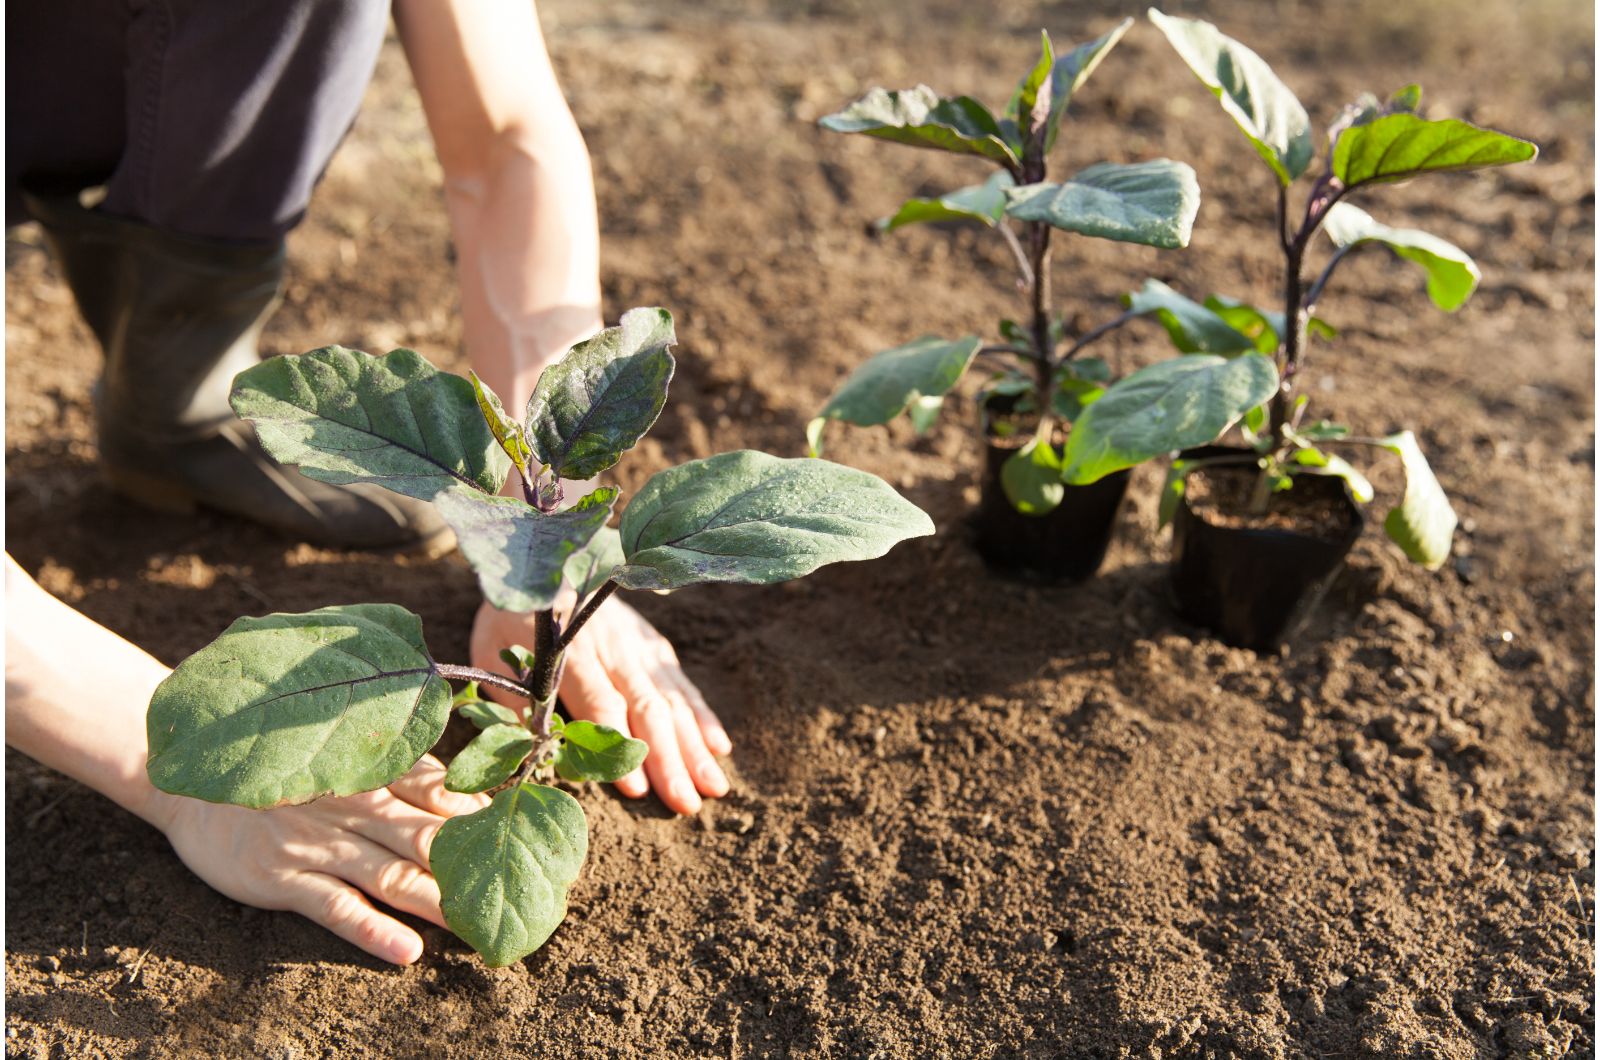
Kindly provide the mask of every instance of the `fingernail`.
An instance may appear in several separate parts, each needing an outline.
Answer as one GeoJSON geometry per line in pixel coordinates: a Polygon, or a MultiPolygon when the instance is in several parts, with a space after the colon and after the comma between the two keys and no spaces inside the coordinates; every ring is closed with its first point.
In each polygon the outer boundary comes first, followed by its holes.
{"type": "Polygon", "coordinates": [[[698,793],[691,784],[683,781],[678,781],[673,783],[670,790],[674,800],[685,808],[684,812],[695,813],[701,809],[701,800],[698,793]]]}

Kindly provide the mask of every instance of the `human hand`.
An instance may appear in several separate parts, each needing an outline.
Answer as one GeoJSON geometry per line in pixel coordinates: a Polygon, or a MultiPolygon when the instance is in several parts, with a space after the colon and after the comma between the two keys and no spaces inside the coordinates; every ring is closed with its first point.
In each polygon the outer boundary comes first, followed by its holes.
{"type": "MultiPolygon", "coordinates": [[[[701,808],[701,796],[720,797],[729,791],[728,780],[713,756],[730,753],[732,742],[696,687],[684,673],[670,643],[635,610],[613,596],[596,610],[568,647],[559,695],[570,716],[610,727],[646,742],[651,750],[642,768],[615,783],[626,797],[640,798],[653,788],[667,807],[678,813],[695,813],[701,808]]],[[[510,675],[498,651],[513,644],[533,644],[532,616],[502,611],[484,603],[474,622],[471,651],[474,666],[510,675]]]]}
{"type": "Polygon", "coordinates": [[[425,755],[406,776],[383,789],[347,797],[326,798],[302,805],[260,810],[174,797],[161,824],[177,854],[196,875],[229,898],[264,909],[296,911],[378,958],[402,965],[413,963],[422,954],[423,940],[412,928],[373,907],[366,896],[443,926],[439,888],[429,869],[429,848],[440,826],[451,816],[476,810],[489,803],[485,795],[452,793],[443,789],[444,766],[431,755],[425,755]]]}

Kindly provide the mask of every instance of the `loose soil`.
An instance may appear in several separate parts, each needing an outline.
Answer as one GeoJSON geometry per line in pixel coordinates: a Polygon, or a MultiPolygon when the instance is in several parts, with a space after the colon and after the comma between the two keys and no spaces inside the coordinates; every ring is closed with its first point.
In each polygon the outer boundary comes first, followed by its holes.
{"type": "MultiPolygon", "coordinates": [[[[1544,150],[1538,165],[1392,188],[1364,203],[1385,221],[1433,230],[1478,257],[1484,286],[1459,315],[1431,311],[1413,268],[1375,251],[1352,260],[1321,310],[1343,333],[1312,351],[1314,412],[1373,432],[1413,425],[1463,516],[1455,557],[1439,574],[1420,571],[1370,531],[1308,631],[1271,658],[1228,648],[1176,620],[1165,599],[1166,536],[1154,530],[1159,470],[1138,472],[1101,577],[1045,591],[993,579],[972,552],[967,524],[982,458],[971,403],[952,402],[934,432],[830,427],[830,456],[883,474],[934,516],[940,534],[785,587],[697,589],[639,604],[671,637],[732,730],[734,793],[690,820],[588,788],[593,849],[566,922],[544,950],[515,967],[491,971],[439,929],[416,967],[385,968],[295,916],[241,908],[188,875],[159,834],[87,791],[9,752],[6,776],[6,1049],[12,1056],[1468,1057],[1593,1055],[1593,20],[1580,0],[1493,5],[1232,1],[1198,6],[1275,62],[1323,125],[1355,93],[1421,80],[1434,110],[1530,134],[1544,150]]],[[[1109,4],[668,3],[543,3],[551,45],[591,147],[600,184],[608,316],[636,303],[671,306],[683,343],[669,407],[618,483],[630,492],[659,467],[743,445],[797,455],[805,421],[864,354],[927,332],[959,336],[1016,313],[1008,253],[989,232],[931,227],[874,239],[863,226],[902,201],[981,179],[975,164],[815,130],[813,120],[873,84],[932,84],[1002,102],[1046,24],[1058,40],[1085,40],[1122,12],[1109,4]]],[[[460,559],[404,560],[309,549],[225,519],[155,516],[111,497],[96,481],[88,397],[98,358],[34,232],[7,244],[6,545],[49,590],[172,663],[211,640],[235,615],[382,599],[420,611],[438,657],[463,660],[476,590],[460,559]]],[[[293,270],[268,348],[412,346],[459,368],[459,323],[437,170],[399,52],[389,47],[365,111],[292,242],[293,270]]],[[[1081,93],[1063,140],[1069,167],[1168,155],[1194,163],[1206,193],[1191,249],[1180,253],[1064,238],[1055,283],[1092,325],[1149,274],[1188,290],[1270,298],[1278,276],[1267,171],[1150,27],[1139,25],[1081,93]]],[[[1167,355],[1155,326],[1133,326],[1105,347],[1121,371],[1167,355]]],[[[1379,513],[1401,486],[1395,468],[1376,463],[1379,513]]]]}
{"type": "Polygon", "coordinates": [[[1322,540],[1340,542],[1347,540],[1355,515],[1338,480],[1298,476],[1294,489],[1270,495],[1266,512],[1258,513],[1251,511],[1259,471],[1249,466],[1202,468],[1190,473],[1185,480],[1184,498],[1193,512],[1210,525],[1237,528],[1249,527],[1280,530],[1322,540]]]}

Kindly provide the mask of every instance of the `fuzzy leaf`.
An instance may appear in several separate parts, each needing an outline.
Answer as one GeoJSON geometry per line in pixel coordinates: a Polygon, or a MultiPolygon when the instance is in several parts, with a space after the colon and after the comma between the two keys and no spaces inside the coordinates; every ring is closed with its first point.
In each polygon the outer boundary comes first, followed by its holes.
{"type": "Polygon", "coordinates": [[[437,673],[423,641],[421,619],[402,608],[386,603],[326,608],[304,614],[278,614],[237,620],[216,640],[182,662],[154,693],[147,716],[148,772],[151,782],[164,792],[256,808],[307,802],[326,795],[348,795],[381,788],[405,775],[442,735],[451,707],[451,686],[437,673]]]}
{"type": "Polygon", "coordinates": [[[619,528],[628,563],[614,577],[624,588],[658,590],[711,581],[769,584],[800,577],[827,563],[877,558],[906,538],[929,535],[935,530],[929,517],[874,475],[814,458],[784,459],[744,449],[669,468],[651,478],[625,511],[619,528]]]}
{"type": "Polygon", "coordinates": [[[884,425],[906,410],[919,398],[946,394],[960,379],[973,360],[982,342],[977,336],[968,336],[954,341],[926,335],[910,343],[877,353],[857,368],[838,389],[808,429],[811,456],[821,455],[821,425],[832,418],[861,426],[884,425]]]}
{"type": "Polygon", "coordinates": [[[1014,179],[1008,171],[999,170],[982,184],[966,187],[937,198],[914,198],[906,201],[893,216],[876,222],[881,230],[890,231],[914,223],[964,221],[977,221],[991,227],[996,226],[1004,215],[1006,200],[1005,189],[1013,187],[1014,179]]]}
{"type": "Polygon", "coordinates": [[[502,487],[511,465],[482,417],[471,382],[437,370],[413,350],[398,349],[380,358],[334,345],[297,356],[271,358],[235,376],[230,400],[236,414],[253,422],[262,445],[277,462],[297,466],[308,477],[331,484],[374,483],[408,496],[429,501],[442,490],[459,486],[493,494],[502,487]]]}
{"type": "Polygon", "coordinates": [[[1059,506],[1064,496],[1064,487],[1061,476],[1063,466],[1060,454],[1048,443],[1035,437],[1002,464],[1000,476],[1003,490],[1014,508],[1023,515],[1044,516],[1059,506]]]}
{"type": "Polygon", "coordinates": [[[596,590],[608,580],[615,569],[625,562],[621,547],[619,533],[614,527],[602,526],[586,545],[573,554],[566,562],[564,574],[566,580],[581,600],[596,590]]]}
{"type": "Polygon", "coordinates": [[[1019,162],[994,116],[980,103],[968,96],[944,98],[924,84],[912,89],[893,91],[876,88],[838,113],[820,119],[819,124],[826,130],[843,133],[859,133],[911,146],[980,156],[1010,168],[1019,162]]]}
{"type": "Polygon", "coordinates": [[[481,379],[474,371],[469,370],[468,376],[474,390],[475,398],[483,418],[497,442],[516,468],[525,475],[530,471],[529,462],[532,452],[522,425],[508,417],[498,396],[481,379]]]}
{"type": "Polygon", "coordinates": [[[479,700],[461,705],[458,709],[459,715],[470,721],[481,731],[497,725],[521,725],[518,715],[508,707],[486,700],[479,700]]]}
{"type": "Polygon", "coordinates": [[[1232,359],[1204,354],[1183,356],[1149,366],[1118,382],[1084,412],[1073,428],[1066,447],[1064,481],[1078,485],[1092,483],[1106,475],[1163,454],[1209,443],[1274,393],[1279,381],[1272,360],[1252,351],[1232,359]]]}
{"type": "Polygon", "coordinates": [[[675,362],[667,349],[676,342],[671,314],[662,308],[634,308],[624,313],[619,324],[573,347],[561,360],[543,370],[527,406],[526,423],[535,455],[563,480],[589,479],[610,467],[651,428],[663,407],[675,362]]]}
{"type": "Polygon", "coordinates": [[[449,791],[465,793],[483,792],[508,780],[533,748],[533,736],[527,728],[518,722],[492,725],[484,729],[451,761],[442,785],[449,791]]]}
{"type": "Polygon", "coordinates": [[[1199,189],[1193,170],[1186,164],[1165,159],[1125,165],[1102,163],[1085,169],[1066,182],[1022,185],[1007,190],[1006,214],[1022,221],[1042,221],[1060,229],[1102,238],[1164,248],[1187,247],[1199,204],[1199,189]]]}
{"type": "Polygon", "coordinates": [[[1457,517],[1411,432],[1403,431],[1380,440],[1381,446],[1400,456],[1406,473],[1406,486],[1402,502],[1385,516],[1384,530],[1397,543],[1409,558],[1431,570],[1437,570],[1449,557],[1457,517]]]}
{"type": "Polygon", "coordinates": [[[610,727],[579,720],[567,723],[563,730],[563,742],[555,757],[555,769],[562,778],[572,782],[588,781],[616,782],[642,765],[649,751],[648,744],[641,740],[631,738],[610,727]]]}
{"type": "Polygon", "coordinates": [[[1374,242],[1388,246],[1397,256],[1421,266],[1427,274],[1427,289],[1431,300],[1443,311],[1452,312],[1460,308],[1476,289],[1481,275],[1471,256],[1449,242],[1420,230],[1396,228],[1378,222],[1362,209],[1341,201],[1330,208],[1322,228],[1338,247],[1348,247],[1374,242]]]}
{"type": "Polygon", "coordinates": [[[1155,314],[1176,348],[1185,353],[1203,353],[1231,355],[1257,349],[1255,340],[1232,327],[1216,312],[1187,298],[1160,281],[1149,278],[1140,290],[1124,296],[1124,302],[1132,313],[1155,314]]]}
{"type": "Polygon", "coordinates": [[[552,787],[522,783],[497,794],[488,808],[448,819],[440,828],[431,848],[430,865],[441,891],[441,906],[447,925],[478,952],[490,967],[505,967],[541,947],[566,916],[568,888],[577,877],[587,854],[588,833],[583,811],[573,796],[552,787]]]}
{"type": "Polygon", "coordinates": [[[1340,135],[1334,147],[1331,165],[1334,175],[1350,190],[1368,183],[1401,181],[1423,173],[1482,168],[1533,160],[1538,148],[1528,141],[1452,119],[1430,121],[1411,113],[1394,113],[1348,129],[1340,135]]]}
{"type": "Polygon", "coordinates": [[[486,600],[502,610],[523,613],[550,608],[559,592],[566,563],[595,536],[609,518],[619,492],[610,486],[595,490],[571,507],[546,514],[515,498],[481,496],[460,490],[447,491],[435,499],[437,509],[456,534],[460,549],[475,571],[486,600]]]}
{"type": "Polygon", "coordinates": [[[1305,171],[1315,155],[1310,122],[1304,107],[1258,54],[1204,21],[1168,16],[1153,8],[1148,15],[1193,72],[1213,94],[1285,186],[1305,171]]]}
{"type": "Polygon", "coordinates": [[[1052,66],[1050,105],[1045,150],[1053,148],[1057,138],[1061,121],[1075,92],[1091,75],[1105,56],[1117,43],[1133,24],[1133,18],[1125,18],[1111,30],[1099,37],[1076,47],[1055,59],[1052,66]]]}

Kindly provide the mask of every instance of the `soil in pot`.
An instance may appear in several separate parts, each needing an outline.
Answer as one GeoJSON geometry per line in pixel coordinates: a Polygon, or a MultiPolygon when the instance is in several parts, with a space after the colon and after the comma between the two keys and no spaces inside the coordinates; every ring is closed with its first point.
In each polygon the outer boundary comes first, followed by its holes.
{"type": "MultiPolygon", "coordinates": [[[[1177,609],[1186,619],[1214,631],[1228,644],[1264,651],[1274,650],[1296,632],[1334,581],[1365,522],[1340,478],[1299,475],[1292,490],[1274,494],[1265,514],[1249,511],[1258,472],[1251,462],[1202,468],[1190,473],[1174,524],[1171,587],[1177,609]]],[[[1248,453],[1236,448],[1210,447],[1184,452],[1186,460],[1248,453]]]]}

